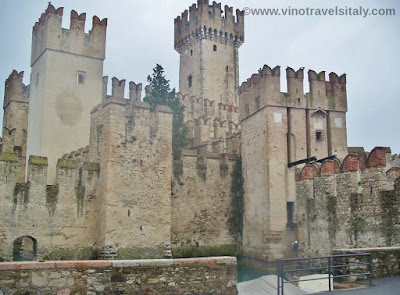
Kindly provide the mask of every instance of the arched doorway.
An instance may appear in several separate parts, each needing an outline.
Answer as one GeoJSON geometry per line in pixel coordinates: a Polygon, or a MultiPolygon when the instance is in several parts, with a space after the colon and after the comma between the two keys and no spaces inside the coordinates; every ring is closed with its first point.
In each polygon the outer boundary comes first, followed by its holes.
{"type": "Polygon", "coordinates": [[[13,261],[31,261],[36,260],[37,252],[37,240],[32,237],[26,236],[16,238],[13,244],[13,261]]]}

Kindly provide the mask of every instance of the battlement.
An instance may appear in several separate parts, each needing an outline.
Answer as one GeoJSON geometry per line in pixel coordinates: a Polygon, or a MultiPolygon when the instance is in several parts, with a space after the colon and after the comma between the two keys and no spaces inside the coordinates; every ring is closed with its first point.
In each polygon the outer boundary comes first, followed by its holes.
{"type": "Polygon", "coordinates": [[[13,100],[19,102],[29,103],[29,86],[25,86],[25,84],[23,84],[23,80],[24,72],[22,71],[18,73],[15,69],[12,72],[6,80],[5,83],[5,91],[4,98],[3,109],[5,109],[10,101],[13,100]]]}
{"type": "Polygon", "coordinates": [[[103,103],[111,99],[125,103],[129,102],[133,104],[143,103],[141,101],[142,83],[137,84],[133,81],[129,82],[129,94],[128,99],[124,97],[126,81],[125,79],[120,80],[115,77],[111,78],[112,82],[111,96],[107,95],[108,87],[108,76],[103,76],[103,103]]]}
{"type": "MultiPolygon", "coordinates": [[[[375,147],[370,153],[362,152],[348,154],[342,161],[335,159],[334,160],[330,159],[326,160],[321,163],[310,163],[305,165],[302,170],[296,169],[296,180],[299,181],[309,179],[314,179],[315,177],[326,176],[346,172],[353,172],[362,171],[371,168],[378,168],[385,169],[387,166],[386,155],[388,151],[386,147],[375,147]]],[[[391,178],[400,176],[400,167],[392,167],[387,171],[387,175],[391,178]]]]}
{"type": "Polygon", "coordinates": [[[310,85],[310,93],[304,93],[303,81],[304,79],[304,68],[301,68],[296,71],[291,67],[287,67],[286,71],[287,87],[287,93],[282,93],[280,87],[280,65],[272,69],[266,64],[258,73],[254,74],[246,81],[242,83],[239,89],[241,110],[241,118],[244,118],[261,108],[267,105],[272,106],[283,106],[296,108],[319,109],[347,112],[346,74],[339,76],[334,73],[329,73],[329,80],[325,82],[325,72],[323,71],[318,74],[312,70],[308,70],[308,78],[310,85]]]}
{"type": "Polygon", "coordinates": [[[92,24],[92,28],[89,33],[85,33],[86,12],[79,14],[74,10],[71,11],[70,20],[70,29],[66,29],[62,28],[63,7],[55,9],[53,5],[49,4],[46,10],[33,27],[32,40],[32,44],[31,67],[45,50],[49,49],[97,58],[103,60],[105,57],[105,44],[107,23],[107,19],[100,20],[97,16],[93,16],[92,24]]]}
{"type": "Polygon", "coordinates": [[[233,8],[225,5],[224,10],[224,15],[222,15],[221,3],[214,2],[210,6],[208,0],[198,0],[197,5],[193,4],[188,10],[186,10],[174,20],[175,30],[175,40],[174,45],[176,50],[179,52],[186,46],[192,43],[196,40],[203,39],[207,39],[217,41],[221,43],[228,44],[239,47],[244,41],[244,12],[237,9],[236,12],[236,19],[233,13],[233,8]]]}

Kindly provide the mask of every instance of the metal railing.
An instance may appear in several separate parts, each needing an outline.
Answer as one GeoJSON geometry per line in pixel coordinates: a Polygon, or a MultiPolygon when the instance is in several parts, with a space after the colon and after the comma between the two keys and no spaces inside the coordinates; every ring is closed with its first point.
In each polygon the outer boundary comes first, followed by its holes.
{"type": "Polygon", "coordinates": [[[369,279],[369,285],[371,288],[372,282],[372,274],[371,253],[362,253],[352,252],[348,254],[335,255],[318,257],[282,259],[278,261],[277,268],[277,278],[278,282],[277,287],[277,295],[284,295],[284,284],[306,281],[310,281],[328,279],[328,287],[331,292],[333,288],[332,283],[334,278],[340,278],[362,276],[367,276],[369,279]],[[303,272],[323,274],[327,274],[329,276],[325,277],[306,279],[299,279],[294,275],[297,273],[305,273],[303,272]],[[303,267],[301,265],[316,265],[318,260],[327,262],[323,266],[303,267]],[[361,259],[365,258],[367,262],[356,261],[356,258],[361,259]],[[352,259],[354,261],[345,263],[343,260],[352,259]],[[290,266],[292,269],[285,269],[285,266],[290,266]],[[364,271],[362,272],[351,272],[354,270],[364,271]]]}

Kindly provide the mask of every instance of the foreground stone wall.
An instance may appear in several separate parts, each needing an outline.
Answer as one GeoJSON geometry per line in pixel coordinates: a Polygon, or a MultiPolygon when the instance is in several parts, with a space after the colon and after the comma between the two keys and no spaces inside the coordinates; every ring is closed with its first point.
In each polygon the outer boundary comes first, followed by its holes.
{"type": "Polygon", "coordinates": [[[165,259],[118,261],[58,261],[14,263],[0,263],[0,294],[24,294],[31,293],[68,295],[72,294],[194,294],[236,294],[236,257],[214,257],[212,258],[166,260],[165,259]]]}

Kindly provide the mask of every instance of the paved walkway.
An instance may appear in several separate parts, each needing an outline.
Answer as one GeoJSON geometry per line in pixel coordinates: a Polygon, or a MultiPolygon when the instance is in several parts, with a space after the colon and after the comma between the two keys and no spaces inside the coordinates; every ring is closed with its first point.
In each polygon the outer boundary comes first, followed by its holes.
{"type": "Polygon", "coordinates": [[[396,277],[389,277],[373,279],[372,282],[372,287],[354,289],[350,290],[342,290],[330,292],[325,292],[317,293],[315,294],[322,295],[331,295],[335,294],[342,295],[400,295],[400,276],[396,277]]]}

